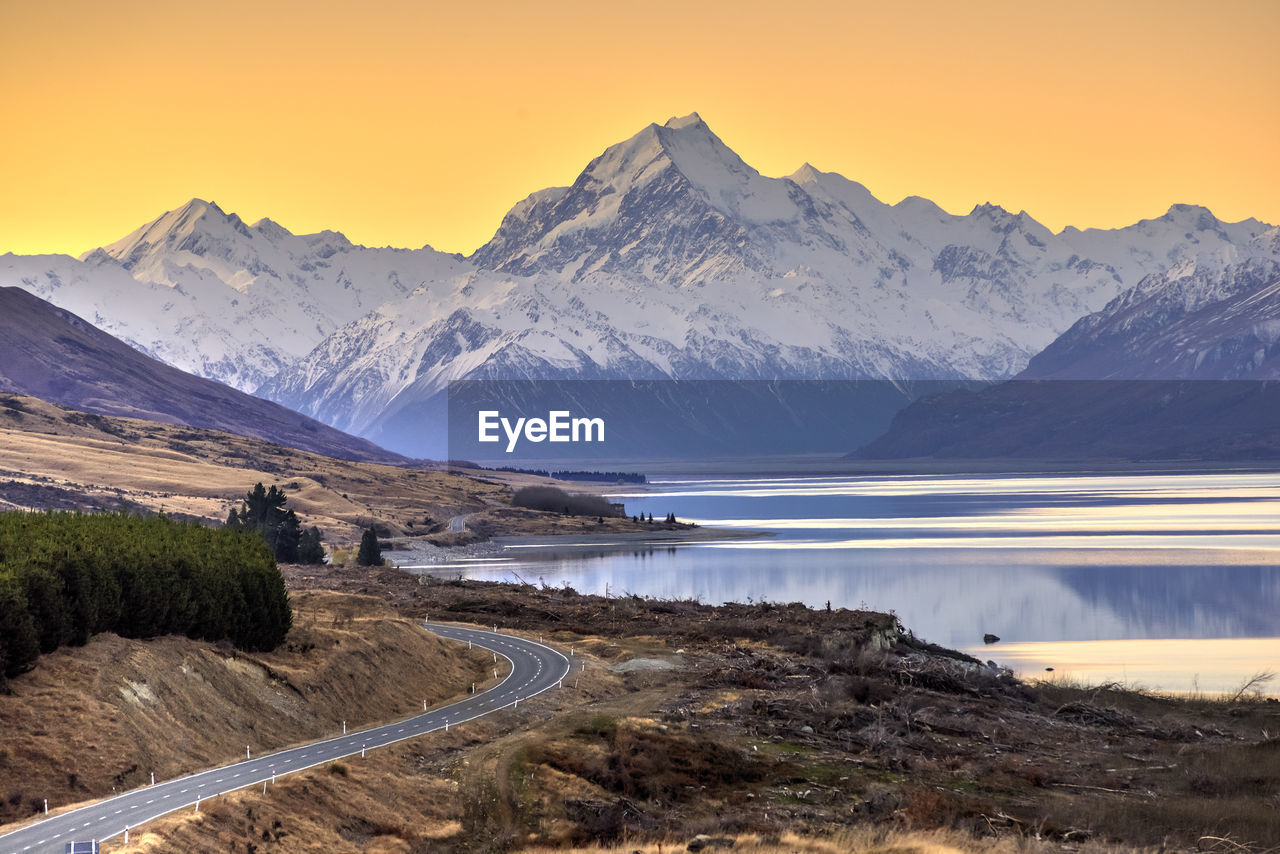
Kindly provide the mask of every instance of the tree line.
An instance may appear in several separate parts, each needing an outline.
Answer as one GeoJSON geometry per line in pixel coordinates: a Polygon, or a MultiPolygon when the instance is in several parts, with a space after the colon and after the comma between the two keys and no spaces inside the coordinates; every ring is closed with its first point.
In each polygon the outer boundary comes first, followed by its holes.
{"type": "Polygon", "coordinates": [[[67,644],[82,645],[95,633],[110,632],[136,639],[176,633],[208,641],[228,640],[244,650],[270,650],[282,642],[293,621],[284,582],[270,548],[260,536],[156,516],[146,517],[123,514],[39,513],[0,512],[0,666],[5,677],[28,670],[39,655],[67,644]]]}
{"type": "Polygon", "coordinates": [[[523,487],[515,492],[512,499],[512,506],[555,512],[576,516],[596,516],[601,517],[614,515],[613,505],[607,499],[597,495],[578,493],[569,493],[555,487],[535,485],[523,487]]]}

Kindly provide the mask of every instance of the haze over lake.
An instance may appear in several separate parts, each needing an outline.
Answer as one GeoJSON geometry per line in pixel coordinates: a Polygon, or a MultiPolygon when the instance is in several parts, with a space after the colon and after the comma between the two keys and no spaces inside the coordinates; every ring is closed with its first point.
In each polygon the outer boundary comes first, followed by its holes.
{"type": "Polygon", "coordinates": [[[766,601],[892,611],[919,636],[1034,671],[1046,667],[1173,690],[1229,690],[1262,665],[1280,666],[1280,474],[1226,471],[1212,474],[1149,474],[704,478],[654,480],[647,491],[619,495],[629,514],[668,514],[709,527],[765,531],[769,536],[688,544],[595,542],[557,548],[511,547],[492,559],[450,564],[436,574],[568,584],[583,592],[725,601],[766,601]],[[1003,643],[984,648],[984,633],[998,634],[1003,643]],[[1228,638],[1234,643],[1185,643],[1228,638]]]}

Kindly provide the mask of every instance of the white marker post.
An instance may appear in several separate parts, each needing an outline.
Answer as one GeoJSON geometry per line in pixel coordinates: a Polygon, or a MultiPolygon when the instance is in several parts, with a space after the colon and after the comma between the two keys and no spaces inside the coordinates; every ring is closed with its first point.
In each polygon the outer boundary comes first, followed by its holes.
{"type": "Polygon", "coordinates": [[[154,771],[152,772],[151,773],[151,785],[154,786],[155,784],[155,775],[154,771]]]}
{"type": "Polygon", "coordinates": [[[49,813],[48,798],[44,799],[44,812],[46,815],[49,813]]]}
{"type": "Polygon", "coordinates": [[[251,759],[251,754],[250,747],[248,744],[246,747],[246,758],[247,760],[251,759]]]}
{"type": "Polygon", "coordinates": [[[127,825],[124,832],[124,843],[127,844],[129,843],[129,833],[130,829],[127,825]]]}
{"type": "Polygon", "coordinates": [[[365,758],[366,748],[363,744],[362,746],[361,751],[361,758],[365,758]]]}
{"type": "Polygon", "coordinates": [[[344,735],[347,734],[347,724],[345,720],[344,719],[342,723],[343,733],[344,735]]]}
{"type": "Polygon", "coordinates": [[[198,796],[195,802],[195,812],[198,813],[199,811],[200,798],[198,796]]]}

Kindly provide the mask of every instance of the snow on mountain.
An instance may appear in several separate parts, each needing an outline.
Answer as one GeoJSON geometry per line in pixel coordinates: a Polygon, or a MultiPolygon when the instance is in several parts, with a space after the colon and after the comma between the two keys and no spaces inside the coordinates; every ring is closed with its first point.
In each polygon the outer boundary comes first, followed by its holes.
{"type": "Polygon", "coordinates": [[[647,127],[593,159],[570,186],[539,190],[512,208],[488,243],[467,259],[431,251],[357,247],[335,232],[295,236],[269,219],[251,224],[197,199],[80,260],[3,258],[0,283],[22,286],[177,366],[260,393],[349,431],[375,438],[389,419],[411,419],[451,381],[465,377],[763,379],[1003,379],[1014,375],[1066,329],[1148,278],[1214,257],[1233,264],[1269,227],[1254,220],[1224,224],[1203,208],[1176,204],[1166,214],[1120,229],[1052,232],[1032,218],[988,203],[956,216],[917,196],[886,205],[860,184],[806,164],[786,178],[766,177],[746,163],[695,114],[647,127]]]}
{"type": "Polygon", "coordinates": [[[651,126],[600,154],[570,186],[539,191],[512,208],[492,240],[468,259],[476,269],[387,305],[339,330],[298,365],[265,385],[263,393],[337,425],[376,439],[387,420],[423,405],[453,380],[465,377],[942,379],[1010,377],[1081,315],[1097,310],[1142,278],[1209,251],[1227,251],[1259,235],[1266,226],[1255,221],[1224,224],[1202,209],[1176,205],[1164,216],[1112,231],[1050,231],[1027,215],[987,204],[957,217],[916,196],[888,206],[856,182],[806,165],[786,178],[768,178],[743,162],[696,114],[651,126]]]}
{"type": "Polygon", "coordinates": [[[6,256],[0,263],[0,285],[16,285],[96,323],[100,328],[179,368],[252,391],[285,366],[294,364],[337,328],[386,302],[403,296],[423,282],[442,278],[466,266],[460,258],[431,250],[373,249],[357,246],[336,232],[297,236],[267,218],[251,226],[212,203],[196,199],[107,246],[87,252],[78,262],[66,256],[6,256]]]}
{"type": "Polygon", "coordinates": [[[1022,377],[1036,379],[1280,379],[1280,228],[1273,228],[1240,245],[1229,245],[1182,260],[1166,270],[1146,276],[1136,286],[1116,297],[1104,309],[1081,319],[1030,362],[1022,377]]]}

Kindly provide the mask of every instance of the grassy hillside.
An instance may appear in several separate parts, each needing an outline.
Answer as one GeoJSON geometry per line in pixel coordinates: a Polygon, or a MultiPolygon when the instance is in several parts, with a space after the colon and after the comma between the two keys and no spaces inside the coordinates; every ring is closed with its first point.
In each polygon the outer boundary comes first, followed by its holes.
{"type": "Polygon", "coordinates": [[[505,486],[442,472],[336,459],[229,433],[132,419],[101,416],[70,410],[34,398],[0,395],[0,507],[58,507],[90,509],[140,508],[220,523],[255,482],[278,483],[287,489],[290,504],[309,525],[317,525],[332,539],[358,539],[360,527],[375,521],[393,533],[412,533],[428,520],[447,521],[452,515],[484,509],[509,494],[505,486]]]}
{"type": "Polygon", "coordinates": [[[383,536],[431,535],[449,541],[441,531],[455,515],[468,515],[467,527],[483,534],[525,533],[537,534],[636,529],[629,520],[575,518],[510,506],[511,482],[523,485],[538,479],[516,475],[470,476],[438,470],[336,459],[226,432],[78,412],[31,397],[0,394],[0,509],[158,510],[177,517],[220,523],[254,483],[280,484],[305,525],[317,525],[331,544],[358,542],[362,528],[375,524],[383,536]]]}
{"type": "Polygon", "coordinates": [[[0,728],[6,735],[0,747],[0,823],[33,815],[47,798],[52,809],[145,784],[154,770],[157,779],[168,779],[212,765],[244,759],[246,744],[256,753],[341,732],[343,719],[353,728],[421,711],[424,700],[431,705],[469,690],[472,682],[491,679],[493,663],[489,655],[435,637],[372,598],[319,592],[294,594],[295,622],[283,645],[270,653],[246,654],[228,646],[170,636],[143,642],[102,634],[83,647],[63,648],[43,657],[37,670],[14,678],[0,698],[0,728]]]}

